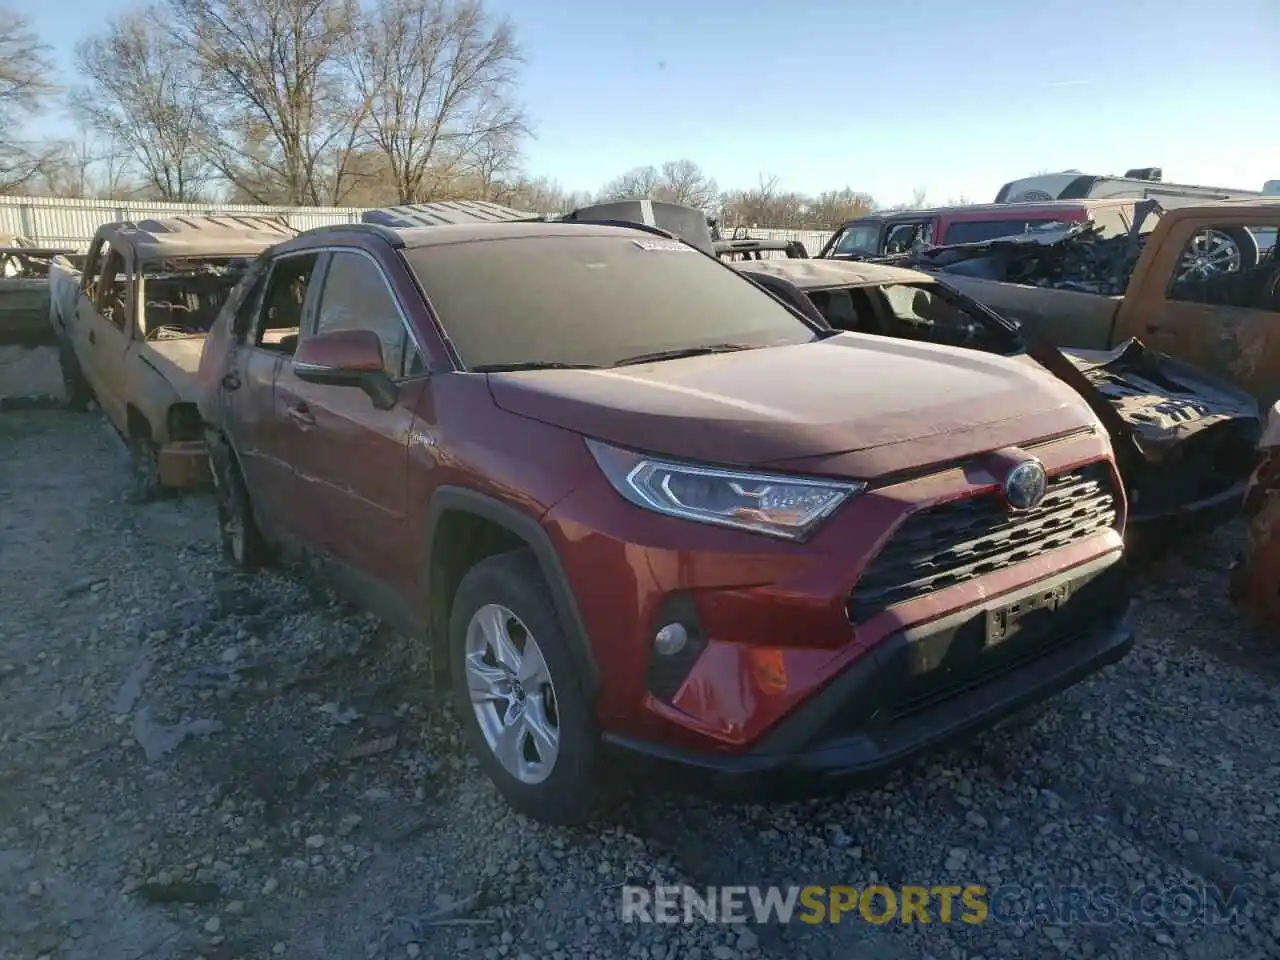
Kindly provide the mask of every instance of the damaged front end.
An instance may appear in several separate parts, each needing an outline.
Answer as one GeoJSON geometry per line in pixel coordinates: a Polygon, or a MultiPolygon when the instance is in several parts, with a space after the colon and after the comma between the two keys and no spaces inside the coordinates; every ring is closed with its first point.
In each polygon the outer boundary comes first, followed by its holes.
{"type": "Polygon", "coordinates": [[[1250,523],[1247,546],[1244,556],[1233,569],[1230,582],[1230,594],[1232,601],[1241,606],[1262,626],[1280,630],[1280,401],[1271,408],[1266,426],[1258,445],[1261,455],[1247,488],[1243,503],[1243,511],[1250,523]]]}
{"type": "Polygon", "coordinates": [[[1246,392],[1154,350],[1134,339],[1110,351],[1061,350],[1040,340],[1028,346],[1031,356],[1083,396],[1108,429],[1128,490],[1131,523],[1176,520],[1180,531],[1210,528],[1235,516],[1257,459],[1256,449],[1263,426],[1256,401],[1246,392]]]}

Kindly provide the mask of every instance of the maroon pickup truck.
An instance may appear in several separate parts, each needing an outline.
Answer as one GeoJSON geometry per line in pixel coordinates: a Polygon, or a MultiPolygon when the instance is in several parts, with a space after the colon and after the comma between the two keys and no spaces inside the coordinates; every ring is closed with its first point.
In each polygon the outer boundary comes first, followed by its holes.
{"type": "Polygon", "coordinates": [[[843,224],[823,246],[817,256],[832,259],[860,259],[908,252],[914,248],[983,242],[1057,225],[1094,223],[1112,233],[1124,234],[1132,222],[1134,200],[1096,200],[1084,199],[1011,204],[1005,203],[877,212],[843,224]]]}
{"type": "Polygon", "coordinates": [[[707,782],[770,786],[796,773],[806,785],[880,769],[1040,700],[1124,655],[1132,643],[1122,551],[1126,504],[1109,440],[1096,415],[1068,386],[1018,361],[974,351],[833,331],[779,301],[724,263],[656,228],[584,222],[512,222],[395,229],[367,224],[310,230],[265,252],[232,295],[208,341],[199,373],[226,554],[244,568],[299,551],[320,560],[347,594],[432,649],[481,765],[515,808],[549,823],[587,816],[603,756],[613,750],[699,772],[707,782]]]}

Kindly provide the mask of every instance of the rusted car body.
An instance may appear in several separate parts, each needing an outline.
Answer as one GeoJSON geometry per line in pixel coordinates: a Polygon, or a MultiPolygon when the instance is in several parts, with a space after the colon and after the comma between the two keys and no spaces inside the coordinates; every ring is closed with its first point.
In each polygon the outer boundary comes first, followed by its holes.
{"type": "Polygon", "coordinates": [[[199,485],[209,480],[208,459],[196,400],[195,377],[206,335],[226,298],[250,262],[264,249],[295,234],[280,218],[215,216],[111,223],[98,228],[81,272],[67,262],[54,261],[50,275],[50,318],[59,339],[64,380],[70,405],[84,409],[92,397],[126,444],[131,455],[135,496],[142,500],[164,489],[199,485]]]}
{"type": "Polygon", "coordinates": [[[42,345],[56,343],[50,324],[49,275],[50,261],[57,257],[70,258],[76,256],[73,248],[39,246],[16,234],[0,234],[0,345],[42,345]]]}
{"type": "Polygon", "coordinates": [[[1041,367],[1076,390],[1094,410],[1111,435],[1130,500],[1130,525],[1154,527],[1176,518],[1180,528],[1211,526],[1236,514],[1255,459],[1255,445],[1262,428],[1257,402],[1245,392],[1131,339],[1110,351],[1062,350],[1042,340],[1027,341],[1015,326],[982,304],[949,289],[931,274],[871,263],[830,260],[777,260],[734,264],[737,268],[788,302],[837,329],[939,343],[1017,357],[1041,367]]]}
{"type": "MultiPolygon", "coordinates": [[[[1231,381],[1249,391],[1266,407],[1280,397],[1280,259],[1275,241],[1280,218],[1280,199],[1209,202],[1161,212],[1149,231],[1133,237],[1135,257],[1127,275],[1117,278],[1119,293],[1104,295],[1083,289],[1050,289],[1051,280],[1011,283],[976,275],[982,265],[967,256],[946,263],[955,254],[945,249],[930,250],[911,258],[911,265],[938,273],[948,284],[1022,324],[1025,329],[1059,346],[1109,351],[1136,337],[1152,348],[1231,381]]],[[[980,253],[1015,259],[1029,278],[1025,257],[1055,257],[1051,249],[1037,250],[1037,241],[1029,239],[1018,252],[994,243],[980,253]]]]}
{"type": "Polygon", "coordinates": [[[1231,591],[1233,600],[1244,607],[1259,624],[1269,629],[1280,630],[1280,401],[1272,406],[1259,446],[1262,458],[1252,478],[1244,502],[1244,512],[1250,521],[1249,538],[1244,557],[1232,572],[1231,591]]]}

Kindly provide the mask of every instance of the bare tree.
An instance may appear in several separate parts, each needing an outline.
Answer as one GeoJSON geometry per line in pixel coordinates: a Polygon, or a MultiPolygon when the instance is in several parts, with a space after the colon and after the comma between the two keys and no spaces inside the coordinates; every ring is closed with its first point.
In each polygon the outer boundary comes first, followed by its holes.
{"type": "Polygon", "coordinates": [[[847,222],[858,218],[870,212],[874,207],[874,199],[868,194],[855,191],[848,186],[840,190],[823,191],[806,206],[804,217],[809,228],[832,230],[847,222]]]}
{"type": "Polygon", "coordinates": [[[527,131],[525,115],[512,96],[522,58],[509,19],[491,20],[478,0],[378,0],[347,63],[361,99],[368,106],[367,125],[372,143],[386,156],[402,204],[432,199],[458,177],[477,174],[487,183],[518,151],[519,143],[527,131]]]}
{"type": "Polygon", "coordinates": [[[102,137],[81,124],[75,137],[63,139],[50,145],[51,151],[35,177],[26,185],[34,195],[72,198],[127,199],[146,193],[147,187],[131,179],[131,158],[128,151],[110,139],[102,137]]]}
{"type": "Polygon", "coordinates": [[[719,193],[715,180],[707,176],[698,164],[688,159],[663,162],[660,169],[653,166],[636,167],[611,181],[601,189],[601,199],[610,200],[641,198],[661,200],[711,211],[719,204],[719,193]]]}
{"type": "Polygon", "coordinates": [[[770,227],[799,229],[804,227],[805,212],[811,201],[799,192],[780,190],[778,176],[761,174],[756,187],[726,195],[721,214],[722,228],[736,226],[757,227],[770,227]]]}
{"type": "Polygon", "coordinates": [[[209,181],[210,168],[201,154],[201,90],[192,57],[158,26],[161,16],[156,8],[130,12],[109,23],[104,33],[82,41],[77,48],[78,67],[89,83],[72,93],[72,108],[100,133],[127,148],[151,191],[164,200],[185,201],[198,199],[209,181]]]}
{"type": "Polygon", "coordinates": [[[641,198],[657,199],[656,195],[660,182],[660,176],[656,167],[649,165],[634,168],[611,180],[602,187],[599,193],[599,199],[605,201],[641,198]]]}
{"type": "Polygon", "coordinates": [[[10,192],[36,177],[59,152],[56,145],[40,146],[22,142],[15,131],[23,119],[35,113],[57,89],[48,79],[53,67],[48,57],[49,49],[30,28],[27,18],[10,10],[0,10],[0,192],[10,192]]]}
{"type": "Polygon", "coordinates": [[[259,202],[280,201],[295,204],[317,204],[332,200],[342,180],[344,163],[355,150],[366,107],[341,80],[340,65],[350,51],[359,10],[358,0],[164,0],[172,14],[172,33],[197,62],[206,94],[202,118],[203,147],[210,162],[239,191],[259,202]]]}

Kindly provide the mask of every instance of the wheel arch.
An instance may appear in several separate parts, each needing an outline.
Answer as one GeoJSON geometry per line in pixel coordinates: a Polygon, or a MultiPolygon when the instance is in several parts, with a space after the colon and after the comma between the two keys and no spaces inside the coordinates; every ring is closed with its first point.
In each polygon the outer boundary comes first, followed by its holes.
{"type": "Polygon", "coordinates": [[[150,419],[135,403],[129,402],[126,406],[126,426],[128,439],[141,439],[150,441],[154,439],[154,429],[150,419]]]}
{"type": "Polygon", "coordinates": [[[448,643],[448,624],[456,589],[466,571],[486,557],[524,547],[532,550],[560,621],[563,625],[579,688],[590,703],[599,689],[599,670],[574,593],[549,535],[535,518],[513,506],[488,495],[464,487],[442,486],[433,493],[427,511],[422,579],[427,593],[429,634],[437,674],[447,669],[443,645],[448,643]]]}

